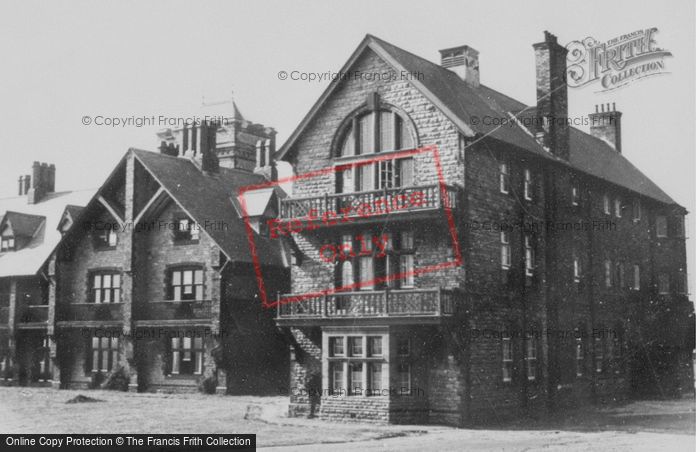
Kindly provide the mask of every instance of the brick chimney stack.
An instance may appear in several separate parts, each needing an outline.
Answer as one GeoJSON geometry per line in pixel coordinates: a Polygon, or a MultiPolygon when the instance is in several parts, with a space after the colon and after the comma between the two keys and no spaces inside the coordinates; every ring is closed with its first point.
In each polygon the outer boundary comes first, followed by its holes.
{"type": "Polygon", "coordinates": [[[217,153],[217,132],[220,126],[220,122],[210,121],[204,121],[201,126],[199,137],[200,137],[200,145],[199,145],[201,161],[201,170],[207,173],[219,173],[219,159],[217,153]]]}
{"type": "Polygon", "coordinates": [[[271,138],[264,140],[259,140],[256,145],[256,165],[254,171],[257,174],[261,174],[266,177],[270,181],[276,181],[278,176],[274,157],[275,151],[275,134],[271,133],[271,138]]]}
{"type": "Polygon", "coordinates": [[[440,50],[442,67],[447,68],[458,75],[471,86],[479,88],[480,82],[479,61],[478,56],[480,52],[466,45],[440,50]]]}
{"type": "Polygon", "coordinates": [[[536,63],[537,124],[536,134],[546,148],[555,155],[563,159],[569,160],[568,94],[566,64],[567,49],[557,43],[557,37],[545,31],[545,41],[533,45],[535,51],[536,63]]]}
{"type": "Polygon", "coordinates": [[[589,114],[590,126],[590,134],[604,141],[614,149],[621,154],[621,119],[622,113],[616,110],[616,104],[613,102],[611,110],[610,103],[595,105],[595,113],[589,114]]]}
{"type": "Polygon", "coordinates": [[[53,193],[55,190],[55,164],[42,163],[35,161],[32,166],[32,176],[20,177],[20,195],[27,195],[29,204],[34,204],[39,202],[44,198],[47,193],[53,193]]]}

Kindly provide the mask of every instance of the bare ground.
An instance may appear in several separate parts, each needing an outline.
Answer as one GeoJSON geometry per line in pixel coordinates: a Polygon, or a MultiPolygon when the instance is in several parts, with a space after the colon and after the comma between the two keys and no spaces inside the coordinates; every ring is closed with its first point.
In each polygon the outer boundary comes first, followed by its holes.
{"type": "Polygon", "coordinates": [[[340,450],[394,450],[411,451],[442,450],[612,450],[670,450],[674,452],[695,450],[695,399],[690,397],[679,400],[659,401],[638,401],[612,407],[591,407],[541,420],[524,420],[482,429],[460,429],[438,426],[381,426],[360,423],[344,424],[285,417],[286,399],[281,397],[222,397],[199,395],[136,394],[107,391],[60,391],[44,388],[0,387],[0,433],[257,433],[258,447],[274,450],[325,450],[331,447],[340,450]],[[102,401],[92,403],[65,403],[80,394],[102,401]]]}

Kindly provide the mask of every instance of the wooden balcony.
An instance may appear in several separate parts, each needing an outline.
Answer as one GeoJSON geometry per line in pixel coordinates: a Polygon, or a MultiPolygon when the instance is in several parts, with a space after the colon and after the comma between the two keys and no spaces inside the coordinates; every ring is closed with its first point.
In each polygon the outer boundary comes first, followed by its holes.
{"type": "Polygon", "coordinates": [[[422,186],[391,188],[369,191],[348,193],[328,194],[321,196],[297,198],[293,197],[280,200],[279,213],[279,220],[289,220],[322,221],[326,219],[337,219],[336,224],[342,224],[350,221],[361,222],[384,221],[388,215],[394,218],[408,216],[415,218],[423,213],[427,216],[443,209],[455,209],[457,205],[457,187],[436,184],[422,186]]]}
{"type": "Polygon", "coordinates": [[[42,328],[48,326],[48,305],[27,305],[19,307],[16,323],[18,328],[42,328]]]}
{"type": "Polygon", "coordinates": [[[210,325],[212,321],[212,300],[193,300],[191,301],[148,301],[134,306],[134,317],[136,326],[156,326],[179,325],[210,325]]]}
{"type": "Polygon", "coordinates": [[[343,319],[355,322],[358,318],[375,320],[380,323],[390,322],[395,323],[439,323],[455,314],[461,292],[439,288],[410,289],[371,291],[341,292],[317,296],[296,301],[294,295],[282,295],[277,306],[277,323],[282,326],[323,324],[336,322],[343,319]]]}
{"type": "Polygon", "coordinates": [[[117,326],[123,324],[123,316],[122,311],[123,307],[123,303],[70,303],[57,306],[57,323],[61,326],[70,326],[74,327],[89,326],[117,326]]]}

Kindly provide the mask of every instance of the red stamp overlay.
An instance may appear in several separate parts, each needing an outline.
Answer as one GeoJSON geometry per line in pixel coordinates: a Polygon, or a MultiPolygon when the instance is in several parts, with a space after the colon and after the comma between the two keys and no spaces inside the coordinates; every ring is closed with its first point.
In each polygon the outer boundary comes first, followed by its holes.
{"type": "MultiPolygon", "coordinates": [[[[414,149],[383,154],[336,164],[322,169],[258,184],[244,186],[239,189],[238,198],[246,227],[247,236],[261,300],[264,306],[268,308],[340,292],[346,292],[403,279],[462,265],[462,259],[453,212],[457,202],[457,191],[446,184],[437,144],[414,149]],[[420,212],[432,216],[444,214],[449,233],[452,256],[446,261],[423,266],[416,266],[408,271],[397,271],[381,276],[312,292],[292,294],[279,300],[270,300],[267,293],[255,241],[255,231],[251,223],[245,194],[252,192],[277,187],[284,184],[310,181],[354,169],[358,172],[364,167],[416,156],[421,154],[429,155],[437,177],[437,184],[396,187],[366,191],[354,191],[299,198],[289,197],[284,200],[277,218],[267,220],[266,226],[271,239],[294,240],[297,235],[314,234],[325,228],[340,228],[373,220],[381,222],[391,220],[400,215],[420,212]]],[[[358,245],[354,246],[350,243],[325,243],[316,250],[313,258],[322,263],[335,265],[344,261],[364,256],[384,257],[392,245],[390,236],[385,233],[370,235],[364,233],[351,236],[358,245]]]]}

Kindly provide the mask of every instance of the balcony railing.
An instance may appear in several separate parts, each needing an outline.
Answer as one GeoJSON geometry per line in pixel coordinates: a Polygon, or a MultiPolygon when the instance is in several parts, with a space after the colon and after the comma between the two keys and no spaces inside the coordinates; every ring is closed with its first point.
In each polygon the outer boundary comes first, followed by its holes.
{"type": "Polygon", "coordinates": [[[57,320],[67,322],[77,322],[116,321],[121,321],[123,318],[122,311],[123,303],[73,303],[61,305],[57,307],[57,320]]]}
{"type": "Polygon", "coordinates": [[[48,305],[26,305],[20,308],[17,319],[17,323],[21,324],[32,323],[44,323],[48,322],[48,305]]]}
{"type": "Polygon", "coordinates": [[[429,289],[411,289],[372,291],[342,292],[323,295],[298,301],[294,300],[294,295],[284,295],[279,298],[277,319],[332,318],[363,317],[430,317],[451,316],[455,313],[456,305],[458,298],[457,291],[438,288],[429,289]]]}
{"type": "Polygon", "coordinates": [[[330,217],[347,218],[362,218],[375,217],[390,214],[394,215],[403,213],[438,210],[442,208],[453,209],[457,206],[457,187],[443,185],[442,192],[440,184],[422,186],[390,188],[368,191],[347,193],[327,194],[321,196],[297,198],[288,198],[280,200],[280,219],[305,219],[330,217]]]}
{"type": "Polygon", "coordinates": [[[211,318],[212,312],[212,300],[194,300],[192,301],[148,301],[138,305],[134,306],[135,312],[135,320],[162,320],[166,321],[173,320],[207,320],[211,318]]]}

